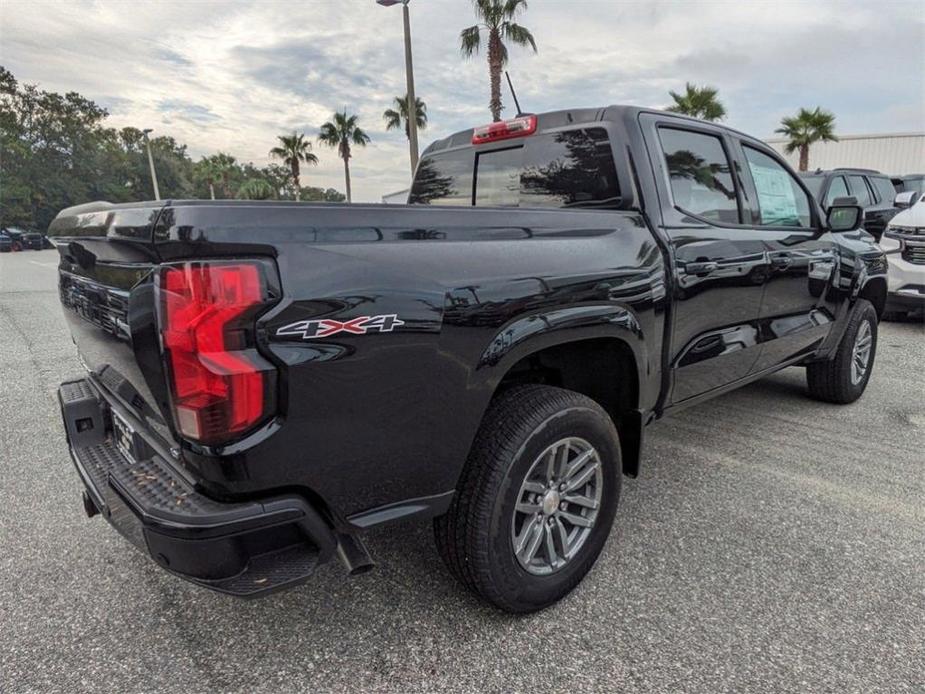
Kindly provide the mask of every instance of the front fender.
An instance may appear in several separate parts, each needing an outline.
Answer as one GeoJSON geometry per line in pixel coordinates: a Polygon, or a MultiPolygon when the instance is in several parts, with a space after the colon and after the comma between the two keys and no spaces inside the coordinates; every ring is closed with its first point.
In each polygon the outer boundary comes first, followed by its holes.
{"type": "Polygon", "coordinates": [[[887,257],[875,247],[871,248],[872,244],[867,244],[866,252],[855,254],[843,254],[837,289],[840,299],[833,328],[817,353],[816,360],[826,360],[834,357],[848,323],[851,314],[860,298],[868,299],[873,303],[879,316],[884,310],[887,286],[887,257]]]}

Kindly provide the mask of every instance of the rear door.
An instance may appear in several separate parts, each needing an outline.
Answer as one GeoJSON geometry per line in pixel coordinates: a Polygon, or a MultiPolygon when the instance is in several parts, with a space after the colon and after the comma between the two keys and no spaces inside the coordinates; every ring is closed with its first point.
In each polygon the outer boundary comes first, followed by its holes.
{"type": "MultiPolygon", "coordinates": [[[[831,281],[836,268],[836,246],[831,233],[825,230],[819,209],[811,196],[772,150],[757,142],[737,139],[736,150],[747,191],[747,212],[751,219],[748,233],[763,244],[768,256],[770,266],[758,323],[761,352],[751,371],[756,373],[791,361],[816,349],[828,333],[835,309],[830,289],[831,281]]],[[[836,179],[828,190],[838,185],[836,179]]]]}
{"type": "Polygon", "coordinates": [[[750,373],[759,353],[757,320],[769,268],[765,246],[745,225],[746,192],[733,165],[730,140],[722,128],[665,115],[643,114],[640,118],[654,170],[660,200],[662,226],[669,241],[676,276],[670,356],[673,380],[671,402],[677,404],[745,377],[750,373]]]}

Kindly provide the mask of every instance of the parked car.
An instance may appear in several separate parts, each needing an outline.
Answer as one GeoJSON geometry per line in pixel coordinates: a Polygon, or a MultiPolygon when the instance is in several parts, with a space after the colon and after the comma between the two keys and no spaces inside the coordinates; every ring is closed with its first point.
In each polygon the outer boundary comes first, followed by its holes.
{"type": "Polygon", "coordinates": [[[0,252],[11,252],[13,249],[13,242],[11,237],[3,231],[0,231],[0,252]]]}
{"type": "Polygon", "coordinates": [[[861,225],[862,209],[840,204],[824,212],[780,156],[759,140],[716,124],[636,107],[608,107],[535,114],[455,133],[428,146],[421,158],[406,205],[187,201],[87,205],[61,211],[50,227],[58,242],[61,303],[88,373],[58,390],[70,450],[83,484],[86,513],[100,513],[163,568],[195,583],[234,595],[257,595],[305,581],[317,565],[337,555],[351,574],[372,566],[361,535],[372,527],[400,520],[433,518],[438,553],[463,584],[498,607],[519,613],[543,608],[570,592],[596,561],[614,521],[623,475],[638,475],[645,427],[654,420],[792,365],[805,366],[809,394],[828,403],[851,403],[863,394],[875,362],[878,322],[886,297],[886,261],[861,225]]]}
{"type": "Polygon", "coordinates": [[[825,209],[830,207],[836,199],[844,197],[853,197],[864,210],[864,228],[877,239],[881,237],[889,220],[899,211],[894,205],[895,189],[889,177],[873,170],[864,169],[838,168],[830,171],[817,170],[811,173],[799,173],[800,176],[825,209]]]}
{"type": "MultiPolygon", "coordinates": [[[[888,291],[885,315],[891,319],[913,314],[925,316],[925,195],[920,194],[912,206],[899,212],[891,221],[879,244],[885,253],[888,263],[888,291]]],[[[898,197],[911,194],[911,190],[897,195],[898,197]]]]}
{"type": "Polygon", "coordinates": [[[12,239],[12,250],[23,250],[27,249],[40,250],[44,247],[44,237],[41,233],[20,228],[21,227],[5,227],[1,230],[12,239]]]}
{"type": "Polygon", "coordinates": [[[897,193],[910,192],[915,193],[916,199],[923,194],[925,194],[925,174],[909,174],[911,175],[893,176],[891,180],[897,193]]]}

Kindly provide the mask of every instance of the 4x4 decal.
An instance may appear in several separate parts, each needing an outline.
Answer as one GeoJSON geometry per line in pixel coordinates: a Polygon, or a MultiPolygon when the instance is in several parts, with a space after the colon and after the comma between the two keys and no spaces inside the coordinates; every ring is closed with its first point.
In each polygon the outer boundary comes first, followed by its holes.
{"type": "Polygon", "coordinates": [[[304,339],[328,337],[342,332],[357,335],[362,335],[373,330],[380,332],[391,332],[394,328],[404,325],[404,321],[400,320],[396,313],[372,316],[361,316],[345,321],[340,321],[332,319],[306,320],[295,322],[278,328],[276,332],[277,336],[299,335],[304,339]]]}

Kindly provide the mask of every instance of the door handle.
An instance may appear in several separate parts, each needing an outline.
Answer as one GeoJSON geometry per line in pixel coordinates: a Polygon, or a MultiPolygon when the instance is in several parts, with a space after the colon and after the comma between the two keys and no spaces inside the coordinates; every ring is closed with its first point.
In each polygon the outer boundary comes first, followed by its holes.
{"type": "Polygon", "coordinates": [[[688,274],[701,276],[706,275],[714,271],[718,268],[718,263],[710,261],[703,262],[699,261],[697,262],[689,262],[684,267],[685,272],[688,274]]]}

